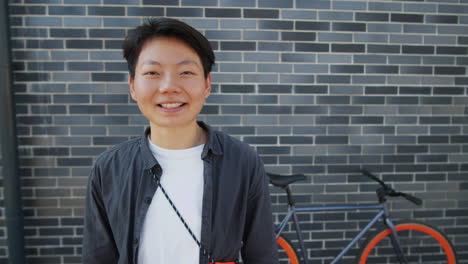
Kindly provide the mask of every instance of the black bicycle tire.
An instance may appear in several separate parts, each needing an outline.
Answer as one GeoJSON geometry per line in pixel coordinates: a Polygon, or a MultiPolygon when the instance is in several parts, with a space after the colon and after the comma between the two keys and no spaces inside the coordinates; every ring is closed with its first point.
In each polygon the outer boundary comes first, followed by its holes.
{"type": "MultiPolygon", "coordinates": [[[[285,243],[289,245],[289,248],[294,252],[292,252],[295,256],[297,260],[297,263],[300,264],[302,263],[298,253],[296,249],[288,239],[282,235],[281,234],[277,240],[278,248],[279,249],[281,248],[286,251],[287,250],[280,245],[279,241],[281,238],[284,242],[285,243]]],[[[288,257],[289,259],[289,256],[288,257]]]]}
{"type": "MultiPolygon", "coordinates": [[[[395,227],[406,225],[416,225],[424,227],[431,230],[436,233],[438,233],[448,246],[453,254],[454,258],[455,264],[458,263],[458,260],[455,248],[445,233],[439,229],[433,226],[423,222],[412,220],[406,220],[395,223],[395,227]]],[[[360,247],[360,251],[356,257],[356,263],[361,263],[361,259],[364,253],[368,246],[376,237],[378,235],[390,229],[384,226],[383,226],[375,232],[368,236],[362,247],[360,247]]],[[[433,238],[435,238],[431,234],[427,234],[433,238]]],[[[415,230],[414,228],[410,230],[415,230]]],[[[444,253],[447,255],[447,252],[444,253]]],[[[387,237],[388,235],[384,236],[387,237]]]]}

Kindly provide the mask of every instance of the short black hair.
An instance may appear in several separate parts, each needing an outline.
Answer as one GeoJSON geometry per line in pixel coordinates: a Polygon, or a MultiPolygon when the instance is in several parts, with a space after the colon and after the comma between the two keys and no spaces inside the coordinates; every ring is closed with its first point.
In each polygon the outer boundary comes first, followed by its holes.
{"type": "Polygon", "coordinates": [[[173,37],[187,44],[197,53],[203,66],[205,78],[206,78],[210,72],[215,61],[215,55],[209,42],[204,35],[189,25],[179,20],[168,18],[153,18],[141,25],[129,31],[127,36],[124,41],[122,47],[124,57],[127,61],[129,73],[133,78],[135,75],[135,68],[142,48],[146,41],[158,37],[173,37]]]}

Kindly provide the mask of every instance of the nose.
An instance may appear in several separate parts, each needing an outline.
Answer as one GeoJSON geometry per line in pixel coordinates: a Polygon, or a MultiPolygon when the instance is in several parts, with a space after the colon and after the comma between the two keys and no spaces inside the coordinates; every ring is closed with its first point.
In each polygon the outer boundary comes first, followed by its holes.
{"type": "Polygon", "coordinates": [[[169,74],[166,74],[162,79],[159,86],[159,89],[161,93],[175,92],[179,90],[180,89],[178,86],[176,77],[173,76],[169,74]]]}

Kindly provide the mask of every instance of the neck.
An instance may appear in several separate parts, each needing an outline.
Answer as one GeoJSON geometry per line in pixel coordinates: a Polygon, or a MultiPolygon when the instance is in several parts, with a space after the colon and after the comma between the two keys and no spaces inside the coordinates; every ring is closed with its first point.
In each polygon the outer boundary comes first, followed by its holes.
{"type": "Polygon", "coordinates": [[[159,127],[153,124],[150,124],[151,129],[150,138],[152,143],[162,148],[169,149],[185,149],[197,146],[206,143],[206,137],[204,131],[196,122],[192,124],[185,127],[176,127],[172,128],[168,127],[159,127]]]}

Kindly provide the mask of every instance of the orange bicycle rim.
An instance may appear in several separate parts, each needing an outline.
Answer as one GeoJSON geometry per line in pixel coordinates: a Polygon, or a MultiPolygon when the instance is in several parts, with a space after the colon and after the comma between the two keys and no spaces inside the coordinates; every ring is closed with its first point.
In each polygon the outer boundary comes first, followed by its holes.
{"type": "MultiPolygon", "coordinates": [[[[456,264],[456,259],[454,253],[451,249],[451,246],[441,234],[435,230],[429,227],[412,223],[407,224],[402,224],[395,226],[396,231],[414,230],[422,232],[427,234],[437,240],[442,247],[447,257],[448,264],[456,264]]],[[[371,251],[382,239],[391,234],[391,229],[387,229],[376,235],[366,247],[362,254],[359,264],[366,264],[366,261],[371,251]]]]}
{"type": "Polygon", "coordinates": [[[294,250],[288,242],[280,236],[277,240],[278,245],[283,249],[288,257],[289,260],[291,261],[290,264],[299,264],[299,262],[296,255],[294,250]]]}

